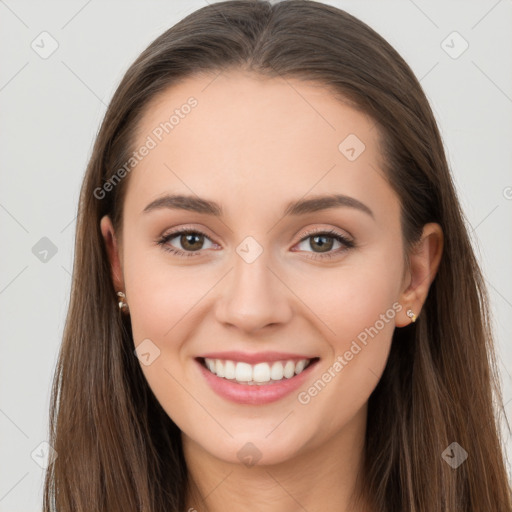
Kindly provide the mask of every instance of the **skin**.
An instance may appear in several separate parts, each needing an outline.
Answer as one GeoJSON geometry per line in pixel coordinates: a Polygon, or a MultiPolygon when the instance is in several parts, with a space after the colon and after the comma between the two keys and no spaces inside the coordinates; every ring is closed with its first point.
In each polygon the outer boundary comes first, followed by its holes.
{"type": "MultiPolygon", "coordinates": [[[[362,505],[349,505],[363,456],[368,400],[385,368],[394,329],[409,325],[408,307],[419,315],[442,255],[442,231],[438,224],[425,224],[421,241],[410,255],[410,266],[404,262],[399,199],[383,175],[378,143],[378,131],[371,119],[333,97],[323,86],[289,79],[265,78],[239,70],[194,77],[170,88],[152,101],[138,128],[138,148],[155,127],[193,95],[199,103],[131,172],[123,210],[123,233],[115,233],[109,217],[101,219],[101,229],[109,254],[115,288],[125,292],[136,345],[149,338],[161,353],[149,366],[141,365],[148,383],[165,411],[181,429],[186,460],[193,482],[188,501],[189,508],[217,512],[228,508],[243,511],[327,511],[370,510],[362,505]],[[302,391],[319,379],[365,328],[372,326],[394,304],[402,308],[307,405],[299,402],[296,391],[274,403],[263,405],[236,404],[216,395],[201,376],[194,358],[209,351],[239,350],[252,353],[269,350],[298,353],[321,358],[302,391]],[[332,193],[346,194],[369,206],[374,216],[347,206],[296,216],[282,216],[289,201],[332,193]],[[147,204],[167,193],[190,194],[218,202],[224,210],[223,218],[174,208],[142,213],[147,204]],[[156,243],[159,237],[181,226],[207,234],[201,250],[191,257],[172,255],[156,243]],[[327,259],[306,231],[332,229],[356,242],[355,247],[347,249],[331,238],[333,258],[327,259]],[[357,159],[350,162],[337,147],[350,134],[355,134],[367,146],[357,159]],[[252,236],[264,250],[250,265],[235,250],[248,235],[252,236]],[[244,466],[236,454],[249,441],[262,453],[257,465],[244,466]]],[[[166,243],[184,251],[179,236],[166,243]]]]}

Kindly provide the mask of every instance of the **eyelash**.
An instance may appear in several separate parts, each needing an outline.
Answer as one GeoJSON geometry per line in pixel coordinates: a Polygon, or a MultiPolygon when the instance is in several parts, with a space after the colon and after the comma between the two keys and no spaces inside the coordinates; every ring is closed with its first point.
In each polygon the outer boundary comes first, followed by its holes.
{"type": "MultiPolygon", "coordinates": [[[[336,240],[346,247],[344,248],[324,253],[316,253],[312,252],[309,258],[319,260],[332,258],[333,256],[355,247],[354,241],[349,239],[332,229],[333,230],[321,231],[307,231],[298,243],[302,242],[313,236],[319,236],[323,235],[336,240]]],[[[182,256],[187,257],[199,256],[202,251],[183,251],[167,245],[168,241],[185,234],[198,234],[210,239],[207,235],[199,230],[183,229],[165,235],[157,240],[157,244],[164,250],[180,257],[182,256]]]]}

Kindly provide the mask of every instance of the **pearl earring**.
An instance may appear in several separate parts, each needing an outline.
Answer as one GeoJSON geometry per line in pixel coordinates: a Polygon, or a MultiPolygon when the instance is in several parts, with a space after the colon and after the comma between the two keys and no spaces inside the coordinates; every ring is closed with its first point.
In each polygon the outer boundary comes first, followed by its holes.
{"type": "Polygon", "coordinates": [[[411,309],[408,309],[406,312],[407,316],[410,318],[413,323],[415,322],[417,317],[411,309]]]}
{"type": "Polygon", "coordinates": [[[119,297],[119,301],[118,304],[120,309],[128,308],[128,305],[125,300],[126,299],[126,295],[124,293],[119,291],[118,293],[117,291],[117,296],[119,297]]]}

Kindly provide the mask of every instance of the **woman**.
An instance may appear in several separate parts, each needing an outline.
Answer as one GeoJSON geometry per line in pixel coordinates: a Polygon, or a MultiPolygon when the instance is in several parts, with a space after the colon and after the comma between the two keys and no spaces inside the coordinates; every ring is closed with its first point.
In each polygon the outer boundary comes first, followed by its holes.
{"type": "Polygon", "coordinates": [[[260,1],[226,1],[197,10],[155,40],[127,71],[106,112],[81,189],[71,301],[53,390],[50,443],[59,455],[47,471],[44,510],[202,511],[235,510],[284,511],[510,511],[511,501],[492,402],[500,399],[484,283],[470,244],[434,117],[414,73],[391,46],[365,24],[339,9],[313,2],[291,0],[274,5],[260,1]]]}

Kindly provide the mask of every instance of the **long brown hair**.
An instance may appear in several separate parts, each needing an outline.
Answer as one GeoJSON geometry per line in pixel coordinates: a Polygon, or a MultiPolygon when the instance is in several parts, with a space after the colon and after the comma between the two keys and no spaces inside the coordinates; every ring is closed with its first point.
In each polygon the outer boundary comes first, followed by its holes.
{"type": "Polygon", "coordinates": [[[418,240],[424,223],[439,222],[444,232],[444,255],[417,323],[395,330],[386,370],[369,400],[363,490],[375,509],[384,512],[511,512],[511,495],[504,464],[504,454],[496,413],[503,411],[484,282],[469,239],[433,113],[416,77],[398,53],[369,26],[341,10],[312,1],[290,0],[274,4],[256,0],[240,0],[216,3],[195,11],[157,38],[128,69],[109,105],[96,140],[82,185],[78,212],[71,298],[54,382],[50,415],[50,443],[59,455],[47,470],[44,493],[45,512],[136,511],[156,512],[185,510],[185,494],[188,482],[179,429],[165,413],[148,386],[136,357],[129,319],[119,313],[106,250],[100,230],[100,219],[108,213],[118,233],[122,224],[122,206],[129,175],[104,194],[98,194],[133,153],[136,128],[150,100],[180,80],[201,72],[220,72],[232,68],[246,69],[268,77],[289,77],[322,84],[372,118],[382,136],[386,178],[401,199],[403,237],[409,248],[418,240]],[[469,454],[467,460],[454,470],[441,455],[455,441],[469,454]]]}

